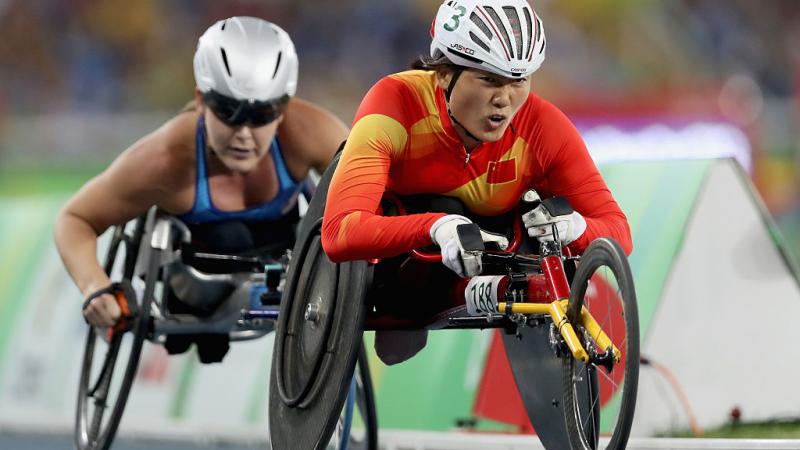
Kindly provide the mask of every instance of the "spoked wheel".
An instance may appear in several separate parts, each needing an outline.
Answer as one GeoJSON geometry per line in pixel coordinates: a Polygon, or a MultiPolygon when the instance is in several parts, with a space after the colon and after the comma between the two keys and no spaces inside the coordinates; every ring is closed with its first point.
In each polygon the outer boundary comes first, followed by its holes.
{"type": "Polygon", "coordinates": [[[633,280],[626,256],[620,246],[612,239],[602,238],[592,242],[582,256],[572,283],[567,317],[574,326],[579,338],[590,355],[590,361],[585,364],[567,355],[563,358],[564,412],[571,447],[576,450],[622,449],[626,446],[631,430],[637,393],[639,365],[639,328],[637,304],[633,280]],[[610,355],[603,354],[596,346],[595,337],[580,325],[579,314],[584,305],[621,353],[620,361],[615,363],[610,355]]]}
{"type": "Polygon", "coordinates": [[[351,383],[349,393],[335,430],[327,449],[332,450],[377,450],[377,436],[378,430],[373,387],[367,363],[366,353],[362,344],[355,373],[351,383]]]}
{"type": "MultiPolygon", "coordinates": [[[[143,342],[148,331],[151,301],[158,269],[159,258],[158,251],[144,252],[150,256],[145,279],[143,298],[138,298],[132,285],[140,248],[147,225],[152,225],[152,220],[141,217],[135,221],[132,234],[125,233],[125,225],[115,227],[105,262],[105,271],[114,279],[121,280],[123,293],[129,303],[137,302],[138,314],[133,318],[128,331],[120,333],[89,327],[79,383],[75,435],[76,448],[80,450],[104,450],[109,448],[117,430],[138,365],[143,342]],[[121,276],[116,275],[121,270],[121,276]]],[[[148,218],[155,217],[151,213],[148,218]]]]}

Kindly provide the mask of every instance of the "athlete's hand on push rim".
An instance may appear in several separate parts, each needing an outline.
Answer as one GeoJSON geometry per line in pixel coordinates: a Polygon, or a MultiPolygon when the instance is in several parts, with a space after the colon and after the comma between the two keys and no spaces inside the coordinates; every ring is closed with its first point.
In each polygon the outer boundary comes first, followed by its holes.
{"type": "MultiPolygon", "coordinates": [[[[480,256],[471,252],[465,251],[457,232],[457,226],[465,224],[471,224],[472,220],[460,215],[450,214],[440,218],[431,226],[430,233],[433,243],[439,246],[441,250],[442,263],[462,278],[472,277],[481,273],[482,267],[480,256]]],[[[508,248],[509,242],[505,236],[481,230],[481,237],[484,243],[494,242],[502,249],[508,248]]]]}
{"type": "Polygon", "coordinates": [[[560,245],[567,245],[575,241],[586,231],[587,225],[583,216],[576,211],[571,211],[570,213],[562,215],[553,215],[543,203],[532,210],[522,215],[522,219],[529,236],[537,239],[541,242],[555,241],[554,230],[557,234],[560,245]]]}
{"type": "Polygon", "coordinates": [[[115,297],[111,294],[106,293],[95,298],[87,305],[83,311],[83,315],[86,321],[91,325],[102,328],[106,328],[115,325],[121,316],[121,309],[115,297]]]}

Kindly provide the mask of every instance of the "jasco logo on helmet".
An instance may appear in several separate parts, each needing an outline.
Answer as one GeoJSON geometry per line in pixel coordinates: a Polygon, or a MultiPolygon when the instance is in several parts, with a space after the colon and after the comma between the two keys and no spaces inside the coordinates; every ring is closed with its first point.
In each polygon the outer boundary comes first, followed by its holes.
{"type": "Polygon", "coordinates": [[[446,0],[439,8],[433,24],[430,54],[435,58],[442,54],[455,64],[485,70],[502,76],[516,78],[534,73],[541,65],[545,58],[546,41],[542,22],[530,6],[526,0],[446,0]]]}
{"type": "Polygon", "coordinates": [[[476,51],[470,48],[469,48],[457,43],[450,44],[450,48],[452,48],[456,50],[469,55],[474,55],[476,51]]]}

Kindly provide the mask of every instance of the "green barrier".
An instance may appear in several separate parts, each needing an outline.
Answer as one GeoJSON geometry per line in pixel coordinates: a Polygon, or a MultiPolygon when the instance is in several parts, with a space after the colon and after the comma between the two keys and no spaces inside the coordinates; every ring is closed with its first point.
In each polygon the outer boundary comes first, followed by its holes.
{"type": "Polygon", "coordinates": [[[5,199],[0,202],[0,264],[0,383],[1,385],[4,366],[7,359],[5,356],[12,337],[20,324],[19,315],[32,289],[36,286],[38,270],[52,245],[52,225],[56,214],[63,201],[62,197],[47,196],[22,199],[5,199]]]}

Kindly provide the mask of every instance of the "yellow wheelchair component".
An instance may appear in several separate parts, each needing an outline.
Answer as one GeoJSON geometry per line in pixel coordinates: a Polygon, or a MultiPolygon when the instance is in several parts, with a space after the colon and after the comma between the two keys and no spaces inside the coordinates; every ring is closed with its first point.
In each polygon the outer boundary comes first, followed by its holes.
{"type": "MultiPolygon", "coordinates": [[[[589,362],[589,356],[575,332],[573,326],[566,317],[566,310],[569,300],[563,299],[547,303],[510,303],[511,310],[507,311],[507,303],[498,303],[498,311],[503,314],[544,315],[549,315],[553,321],[575,359],[585,362],[589,362]]],[[[615,362],[620,362],[621,352],[612,342],[584,305],[580,316],[581,324],[589,333],[595,341],[599,349],[604,353],[611,347],[615,362]]]]}

